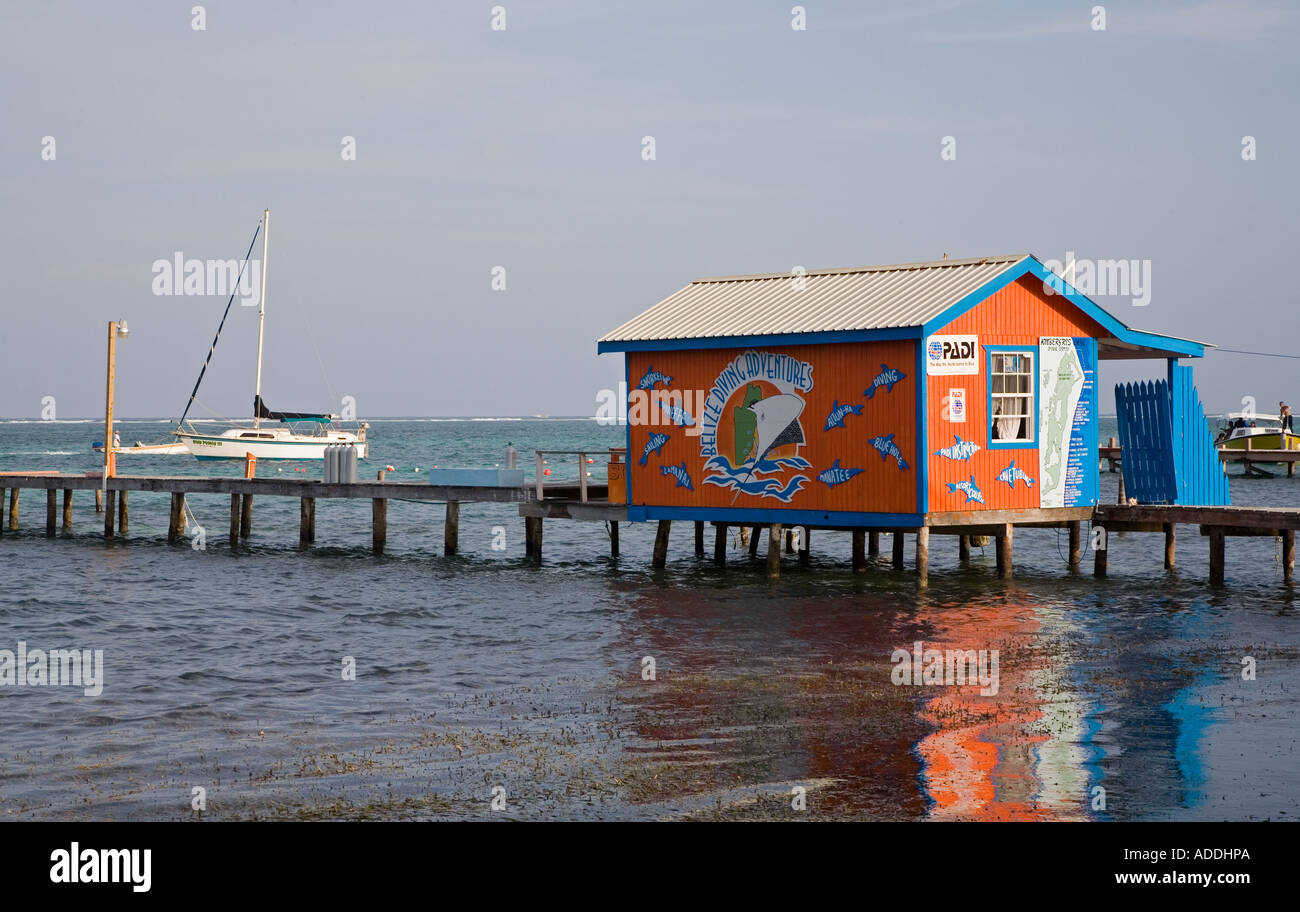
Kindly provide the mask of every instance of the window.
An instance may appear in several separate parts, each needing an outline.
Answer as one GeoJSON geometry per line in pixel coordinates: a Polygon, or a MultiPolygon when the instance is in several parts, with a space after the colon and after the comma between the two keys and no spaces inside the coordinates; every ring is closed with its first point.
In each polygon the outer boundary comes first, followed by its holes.
{"type": "Polygon", "coordinates": [[[990,440],[1004,444],[1019,443],[1033,443],[1035,438],[1035,395],[1034,354],[1030,352],[992,351],[990,355],[990,440]]]}

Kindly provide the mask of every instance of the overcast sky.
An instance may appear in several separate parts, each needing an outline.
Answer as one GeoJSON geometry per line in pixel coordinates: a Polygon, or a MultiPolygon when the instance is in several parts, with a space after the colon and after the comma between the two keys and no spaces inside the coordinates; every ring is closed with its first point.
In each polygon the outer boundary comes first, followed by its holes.
{"type": "MultiPolygon", "coordinates": [[[[597,392],[621,380],[622,355],[596,356],[594,339],[698,276],[1007,254],[1150,261],[1150,304],[1097,294],[1094,299],[1130,325],[1248,350],[1300,354],[1292,249],[1296,240],[1300,15],[1292,4],[1265,2],[1105,3],[1105,30],[1095,30],[1094,2],[806,2],[806,30],[792,30],[791,3],[523,2],[505,0],[506,30],[492,30],[492,3],[209,2],[201,32],[187,2],[4,4],[0,44],[0,259],[5,283],[0,352],[0,416],[39,416],[43,396],[55,396],[59,417],[102,416],[106,321],[126,317],[132,332],[118,351],[118,415],[174,417],[183,407],[226,300],[213,296],[154,296],[154,261],[241,257],[265,206],[272,210],[264,398],[275,409],[339,411],[340,396],[355,396],[359,416],[593,414],[597,392]],[[495,266],[505,267],[506,291],[491,289],[495,266]],[[342,158],[343,137],[355,137],[356,160],[342,158]],[[655,137],[655,160],[643,160],[643,136],[655,137]],[[956,159],[941,157],[943,137],[955,138],[956,159]],[[1256,160],[1242,159],[1245,136],[1254,137],[1256,160]]],[[[1300,400],[1300,361],[1215,353],[1196,368],[1209,411],[1300,400]]],[[[257,312],[236,303],[195,414],[246,415],[251,409],[257,312]]],[[[1111,411],[1114,381],[1165,375],[1163,362],[1102,363],[1102,410],[1111,411]]]]}

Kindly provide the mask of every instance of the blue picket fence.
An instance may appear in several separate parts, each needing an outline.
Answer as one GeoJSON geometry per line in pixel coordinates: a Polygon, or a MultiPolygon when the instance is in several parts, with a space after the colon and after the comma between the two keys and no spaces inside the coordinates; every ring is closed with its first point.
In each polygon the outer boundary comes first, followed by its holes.
{"type": "Polygon", "coordinates": [[[1192,367],[1174,364],[1171,373],[1172,385],[1162,380],[1117,385],[1115,390],[1119,436],[1122,449],[1121,465],[1127,496],[1150,504],[1226,505],[1230,503],[1227,478],[1213,442],[1213,437],[1192,379],[1192,367]]]}

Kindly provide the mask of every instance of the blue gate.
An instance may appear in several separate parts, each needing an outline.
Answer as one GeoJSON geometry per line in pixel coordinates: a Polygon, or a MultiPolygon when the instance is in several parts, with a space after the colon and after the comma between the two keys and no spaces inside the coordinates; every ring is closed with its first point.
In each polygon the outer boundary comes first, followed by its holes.
{"type": "Polygon", "coordinates": [[[1221,463],[1193,381],[1191,367],[1173,363],[1170,374],[1172,386],[1164,380],[1117,385],[1115,390],[1119,435],[1122,449],[1121,462],[1126,494],[1142,503],[1158,503],[1204,505],[1226,505],[1230,503],[1228,480],[1221,463]]]}

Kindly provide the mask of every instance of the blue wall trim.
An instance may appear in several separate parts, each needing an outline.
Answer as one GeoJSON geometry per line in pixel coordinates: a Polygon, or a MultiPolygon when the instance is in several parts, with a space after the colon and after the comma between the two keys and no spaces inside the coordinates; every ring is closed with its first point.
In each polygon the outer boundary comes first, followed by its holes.
{"type": "Polygon", "coordinates": [[[667,351],[680,350],[746,348],[760,346],[806,344],[828,344],[850,342],[908,339],[920,338],[921,333],[919,326],[863,330],[718,337],[606,342],[598,342],[598,353],[644,351],[667,351]]]}
{"type": "Polygon", "coordinates": [[[928,465],[929,461],[928,418],[928,376],[926,372],[925,346],[923,340],[918,340],[915,349],[915,370],[919,386],[916,398],[916,433],[917,445],[916,460],[917,492],[916,505],[919,512],[923,514],[928,512],[928,465]]]}
{"type": "Polygon", "coordinates": [[[869,528],[916,528],[922,524],[923,514],[869,513],[805,510],[737,508],[673,507],[630,505],[628,509],[628,522],[671,520],[721,522],[732,524],[756,523],[761,524],[781,523],[787,526],[807,525],[812,526],[830,525],[869,528]]]}

